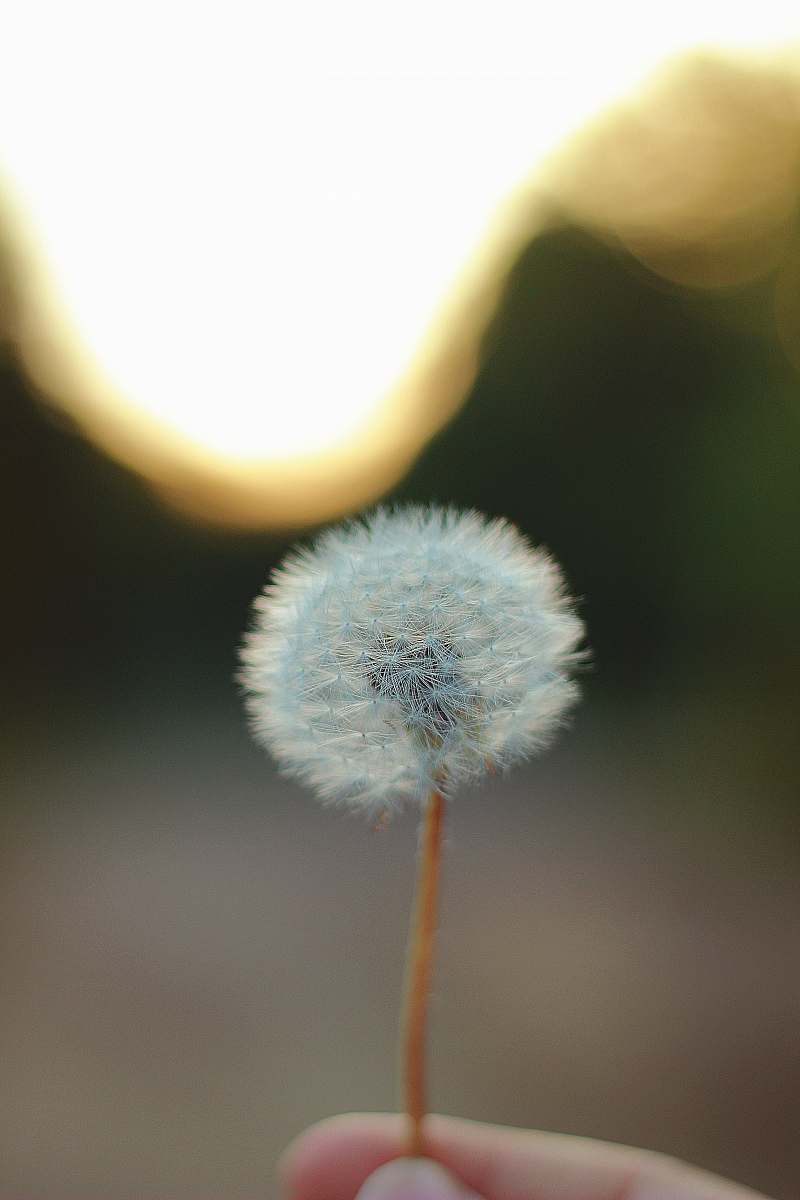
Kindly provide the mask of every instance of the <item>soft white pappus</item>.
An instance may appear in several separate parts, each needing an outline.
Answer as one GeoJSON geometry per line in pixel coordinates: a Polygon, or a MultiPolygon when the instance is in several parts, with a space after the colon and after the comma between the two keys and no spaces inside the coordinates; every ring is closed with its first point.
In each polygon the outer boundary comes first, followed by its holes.
{"type": "Polygon", "coordinates": [[[240,675],[255,736],[286,771],[308,783],[324,801],[375,812],[423,801],[435,786],[447,791],[528,757],[546,745],[578,695],[570,674],[580,656],[575,650],[584,633],[556,563],[505,520],[445,508],[413,506],[379,511],[328,530],[310,547],[291,551],[256,601],[254,628],[245,638],[240,675]]]}

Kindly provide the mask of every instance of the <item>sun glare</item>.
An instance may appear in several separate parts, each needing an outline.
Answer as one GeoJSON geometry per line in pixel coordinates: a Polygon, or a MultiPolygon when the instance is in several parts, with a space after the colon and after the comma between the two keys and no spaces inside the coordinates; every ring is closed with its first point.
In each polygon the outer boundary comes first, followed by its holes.
{"type": "Polygon", "coordinates": [[[175,501],[206,516],[257,524],[318,519],[379,494],[463,398],[470,374],[438,370],[436,385],[417,386],[436,366],[430,347],[464,335],[470,320],[453,326],[459,275],[486,234],[498,206],[574,128],[635,85],[662,59],[689,45],[779,40],[787,34],[789,7],[761,5],[746,17],[729,4],[642,14],[633,5],[592,15],[568,6],[493,5],[477,16],[463,5],[408,6],[395,24],[379,6],[44,4],[16,3],[4,19],[3,128],[0,150],[7,206],[24,252],[23,311],[17,336],[32,376],[110,451],[167,490],[175,501]],[[224,479],[229,499],[220,507],[217,484],[224,479]],[[185,469],[192,473],[193,486],[175,484],[185,469]]]}

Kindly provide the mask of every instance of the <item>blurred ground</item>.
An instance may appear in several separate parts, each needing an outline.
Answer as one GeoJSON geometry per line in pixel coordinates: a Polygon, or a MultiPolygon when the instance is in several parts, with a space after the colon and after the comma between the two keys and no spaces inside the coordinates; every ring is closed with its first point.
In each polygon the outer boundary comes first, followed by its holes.
{"type": "MultiPolygon", "coordinates": [[[[116,727],[74,721],[31,761],[17,761],[14,806],[6,813],[3,938],[1,1195],[18,1197],[271,1196],[273,1163],[285,1142],[310,1121],[336,1111],[393,1107],[395,1033],[414,845],[412,816],[379,834],[351,818],[320,810],[298,789],[280,782],[245,741],[235,706],[164,708],[155,696],[116,727]]],[[[483,1119],[585,1133],[671,1151],[788,1199],[800,1165],[797,1146],[800,880],[778,830],[762,821],[758,799],[728,750],[711,739],[699,770],[679,733],[685,716],[650,699],[640,710],[601,716],[588,710],[545,763],[459,801],[451,813],[434,1021],[433,1098],[437,1109],[483,1119]],[[712,805],[717,813],[713,834],[701,813],[712,805]]]]}

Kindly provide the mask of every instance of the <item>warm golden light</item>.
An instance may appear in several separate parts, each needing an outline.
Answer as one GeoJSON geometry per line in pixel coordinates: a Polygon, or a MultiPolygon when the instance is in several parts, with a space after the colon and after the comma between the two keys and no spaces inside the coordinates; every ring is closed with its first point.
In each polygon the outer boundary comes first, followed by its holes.
{"type": "Polygon", "coordinates": [[[613,236],[652,271],[676,283],[702,288],[740,284],[768,273],[779,263],[793,232],[800,177],[800,47],[762,61],[757,55],[733,56],[691,55],[665,67],[630,101],[616,106],[590,125],[549,163],[548,184],[564,213],[581,224],[613,236]]]}
{"type": "Polygon", "coordinates": [[[731,44],[781,38],[793,17],[784,3],[745,14],[728,4],[642,15],[633,5],[592,14],[564,6],[500,5],[477,14],[458,4],[408,7],[389,30],[376,6],[132,5],[18,5],[4,19],[2,160],[8,209],[27,254],[18,342],[34,379],[110,451],[143,473],[181,506],[206,516],[248,524],[301,524],[367,502],[392,483],[465,395],[474,369],[476,345],[504,266],[534,219],[529,201],[490,223],[499,206],[560,141],[600,108],[632,88],[665,56],[706,39],[731,44]]]}

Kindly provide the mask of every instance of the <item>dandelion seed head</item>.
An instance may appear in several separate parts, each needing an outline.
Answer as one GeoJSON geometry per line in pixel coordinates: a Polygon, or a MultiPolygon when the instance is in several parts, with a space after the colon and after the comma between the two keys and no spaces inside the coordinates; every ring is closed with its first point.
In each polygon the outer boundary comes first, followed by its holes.
{"type": "Polygon", "coordinates": [[[377,812],[424,800],[434,787],[454,788],[524,759],[545,746],[578,696],[571,676],[583,630],[556,564],[505,520],[445,508],[413,506],[379,511],[324,532],[312,547],[291,551],[256,601],[254,625],[243,645],[241,673],[253,732],[284,770],[308,783],[324,801],[377,812]]]}

